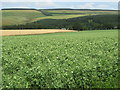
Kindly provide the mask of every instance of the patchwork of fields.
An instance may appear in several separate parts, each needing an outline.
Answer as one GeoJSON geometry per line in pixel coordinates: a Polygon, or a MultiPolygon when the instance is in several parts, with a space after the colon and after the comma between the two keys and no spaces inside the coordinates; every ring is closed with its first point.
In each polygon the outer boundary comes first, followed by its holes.
{"type": "Polygon", "coordinates": [[[3,15],[2,20],[3,26],[6,25],[13,25],[24,24],[30,22],[37,21],[35,20],[48,19],[56,19],[57,17],[57,19],[61,18],[62,19],[67,18],[71,18],[75,17],[84,16],[80,14],[78,15],[75,14],[71,15],[59,15],[57,14],[56,16],[56,14],[52,16],[48,16],[44,15],[41,11],[33,10],[2,10],[4,11],[0,11],[2,12],[2,17],[3,15]]]}
{"type": "Polygon", "coordinates": [[[15,25],[24,24],[32,22],[39,20],[48,19],[65,19],[79,17],[93,15],[99,15],[112,14],[116,14],[119,12],[115,11],[98,11],[82,10],[1,10],[0,13],[2,12],[2,22],[3,26],[11,25],[15,25]]]}
{"type": "Polygon", "coordinates": [[[88,31],[76,32],[60,33],[48,34],[40,35],[18,36],[3,36],[3,43],[2,47],[3,51],[2,64],[3,62],[3,87],[6,88],[26,88],[30,87],[35,88],[75,88],[109,88],[118,88],[118,35],[118,31],[116,30],[101,30],[97,31],[88,31]]]}

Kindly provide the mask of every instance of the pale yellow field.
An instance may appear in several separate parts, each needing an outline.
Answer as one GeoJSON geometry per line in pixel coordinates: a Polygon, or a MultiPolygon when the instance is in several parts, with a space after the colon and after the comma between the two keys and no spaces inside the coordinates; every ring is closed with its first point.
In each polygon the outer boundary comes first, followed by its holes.
{"type": "MultiPolygon", "coordinates": [[[[47,19],[66,19],[73,18],[77,17],[88,16],[88,14],[80,15],[82,14],[78,15],[65,15],[53,16],[41,17],[33,19],[31,22],[34,22],[38,20],[47,19]]],[[[95,15],[94,13],[93,15],[95,15]]]]}
{"type": "Polygon", "coordinates": [[[77,32],[73,30],[68,30],[54,29],[33,29],[35,30],[31,29],[33,30],[0,30],[0,34],[1,32],[0,36],[9,36],[22,35],[30,35],[39,34],[52,33],[65,32],[77,32]]]}

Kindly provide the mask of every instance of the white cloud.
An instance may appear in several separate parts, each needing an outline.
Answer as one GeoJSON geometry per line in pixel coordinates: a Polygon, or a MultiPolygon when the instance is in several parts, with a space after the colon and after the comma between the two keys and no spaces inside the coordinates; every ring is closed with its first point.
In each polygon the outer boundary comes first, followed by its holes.
{"type": "Polygon", "coordinates": [[[86,4],[74,6],[74,8],[87,9],[85,8],[89,9],[92,9],[94,7],[94,3],[84,3],[86,4]]]}
{"type": "MultiPolygon", "coordinates": [[[[22,7],[30,8],[28,7],[33,8],[71,8],[86,9],[117,9],[117,6],[113,5],[112,7],[113,2],[112,4],[102,2],[102,3],[91,2],[81,3],[79,4],[78,2],[77,4],[72,2],[71,4],[67,3],[69,4],[65,3],[65,5],[63,1],[63,3],[57,3],[59,2],[55,3],[54,1],[56,0],[44,0],[44,1],[45,2],[36,2],[30,3],[32,2],[28,3],[30,2],[20,2],[22,3],[16,2],[12,2],[14,3],[7,2],[3,3],[3,7],[7,8],[8,7],[19,7],[17,8],[22,7]]],[[[8,0],[9,1],[17,1],[15,0],[8,0]]],[[[39,1],[37,0],[35,0],[33,1],[39,1]]],[[[43,0],[39,0],[40,1],[43,1],[43,0]]],[[[5,0],[3,0],[5,1],[7,1],[5,0]]],[[[32,0],[28,0],[30,1],[32,0]]]]}
{"type": "Polygon", "coordinates": [[[1,2],[119,2],[119,0],[103,0],[105,1],[99,0],[83,0],[85,1],[81,0],[1,0],[1,2]]]}
{"type": "Polygon", "coordinates": [[[1,0],[1,2],[53,2],[53,0],[43,0],[45,1],[41,0],[1,0]]]}
{"type": "MultiPolygon", "coordinates": [[[[94,8],[99,9],[109,9],[107,8],[111,9],[111,7],[108,5],[98,5],[94,8]]],[[[113,9],[114,8],[112,8],[112,9],[113,9]]]]}
{"type": "Polygon", "coordinates": [[[101,8],[108,8],[110,6],[108,5],[99,5],[96,7],[101,8]]]}
{"type": "Polygon", "coordinates": [[[38,8],[42,8],[51,7],[57,7],[58,5],[53,2],[39,2],[34,5],[38,8]]]}
{"type": "Polygon", "coordinates": [[[99,9],[110,9],[114,10],[118,8],[116,5],[116,7],[112,7],[108,5],[99,5],[94,8],[99,9]]]}

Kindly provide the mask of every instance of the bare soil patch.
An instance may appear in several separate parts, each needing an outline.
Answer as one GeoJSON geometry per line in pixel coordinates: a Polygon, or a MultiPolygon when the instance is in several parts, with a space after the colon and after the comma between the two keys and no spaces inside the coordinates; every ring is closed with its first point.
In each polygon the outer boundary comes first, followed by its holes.
{"type": "Polygon", "coordinates": [[[65,32],[77,32],[73,30],[68,30],[54,29],[33,29],[31,30],[0,30],[0,36],[9,36],[22,35],[28,35],[41,34],[52,33],[65,32]]]}

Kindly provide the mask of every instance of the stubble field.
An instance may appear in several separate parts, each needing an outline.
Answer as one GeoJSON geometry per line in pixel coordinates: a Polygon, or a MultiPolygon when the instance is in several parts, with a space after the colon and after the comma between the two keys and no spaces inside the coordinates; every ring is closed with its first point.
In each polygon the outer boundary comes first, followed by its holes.
{"type": "Polygon", "coordinates": [[[58,33],[63,32],[77,32],[73,30],[69,30],[55,29],[31,29],[33,30],[29,29],[31,30],[27,29],[22,29],[24,30],[0,30],[1,34],[0,36],[10,36],[23,35],[33,35],[40,34],[53,33],[57,33],[60,32],[58,33]]]}

